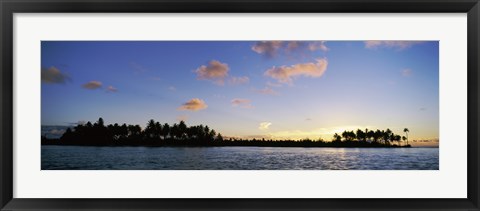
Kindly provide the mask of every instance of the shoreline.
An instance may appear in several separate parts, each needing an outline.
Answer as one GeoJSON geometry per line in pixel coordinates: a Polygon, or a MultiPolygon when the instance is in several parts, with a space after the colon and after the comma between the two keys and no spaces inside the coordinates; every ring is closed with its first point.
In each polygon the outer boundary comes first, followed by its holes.
{"type": "Polygon", "coordinates": [[[152,119],[147,122],[147,126],[143,129],[140,125],[114,124],[105,125],[104,120],[100,117],[96,123],[87,122],[85,125],[78,125],[72,128],[67,128],[60,138],[48,138],[44,135],[41,136],[41,145],[66,145],[89,146],[138,146],[151,147],[174,146],[199,147],[222,146],[246,146],[269,147],[329,147],[352,148],[408,148],[412,146],[408,143],[408,128],[403,130],[407,136],[403,136],[396,134],[390,129],[382,130],[378,129],[374,130],[370,130],[367,128],[363,130],[359,129],[349,131],[345,130],[341,134],[335,133],[331,141],[326,141],[320,138],[314,140],[307,138],[298,140],[290,139],[276,140],[261,138],[262,139],[224,138],[221,133],[218,133],[206,125],[187,126],[183,120],[170,126],[168,123],[162,124],[152,119]]]}
{"type": "Polygon", "coordinates": [[[217,144],[213,143],[205,145],[197,144],[178,144],[174,145],[160,144],[102,144],[86,144],[70,143],[66,144],[54,143],[42,143],[41,146],[75,146],[98,147],[149,147],[153,148],[162,147],[268,147],[291,148],[297,147],[302,148],[439,148],[437,147],[412,147],[411,145],[403,146],[393,145],[389,146],[381,145],[342,145],[324,144],[302,145],[302,143],[292,144],[288,143],[268,144],[250,144],[246,143],[240,144],[217,144]]]}

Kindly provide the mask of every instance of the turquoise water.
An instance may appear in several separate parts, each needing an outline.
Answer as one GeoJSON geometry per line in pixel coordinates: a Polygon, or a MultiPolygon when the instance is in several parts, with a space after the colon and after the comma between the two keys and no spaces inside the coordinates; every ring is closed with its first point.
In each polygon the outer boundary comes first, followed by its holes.
{"type": "Polygon", "coordinates": [[[100,147],[78,146],[42,146],[41,161],[42,170],[439,170],[439,148],[323,148],[271,147],[136,147],[100,147]]]}

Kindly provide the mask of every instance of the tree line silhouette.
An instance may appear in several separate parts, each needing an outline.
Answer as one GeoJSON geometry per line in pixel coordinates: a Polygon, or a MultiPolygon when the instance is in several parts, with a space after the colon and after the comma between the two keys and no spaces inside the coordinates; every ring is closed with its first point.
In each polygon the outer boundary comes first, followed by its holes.
{"type": "MultiPolygon", "coordinates": [[[[331,141],[305,139],[299,140],[279,140],[251,139],[225,138],[219,133],[205,125],[187,126],[183,120],[170,126],[168,123],[162,124],[153,120],[148,121],[147,125],[143,131],[140,125],[114,124],[104,125],[104,120],[100,118],[93,125],[90,121],[85,124],[79,124],[72,129],[68,127],[64,133],[59,139],[50,139],[42,135],[42,145],[70,145],[93,146],[255,146],[288,147],[411,147],[408,144],[408,138],[393,133],[390,129],[373,131],[369,129],[353,131],[345,131],[340,135],[335,133],[331,141]],[[401,143],[407,139],[407,144],[401,143]]],[[[409,129],[405,128],[404,131],[408,136],[409,129]]]]}

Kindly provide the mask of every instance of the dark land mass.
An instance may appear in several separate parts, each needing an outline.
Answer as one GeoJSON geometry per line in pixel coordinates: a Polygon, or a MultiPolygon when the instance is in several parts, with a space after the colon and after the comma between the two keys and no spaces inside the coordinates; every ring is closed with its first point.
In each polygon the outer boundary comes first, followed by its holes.
{"type": "MultiPolygon", "coordinates": [[[[174,146],[191,146],[196,147],[207,146],[248,146],[281,147],[384,147],[389,147],[393,148],[404,147],[410,147],[407,137],[394,134],[390,129],[382,130],[369,130],[345,131],[340,135],[336,133],[331,141],[305,139],[299,140],[280,140],[223,138],[223,136],[207,126],[200,125],[188,127],[183,120],[171,126],[166,123],[162,125],[158,122],[151,120],[147,123],[147,127],[143,130],[139,125],[113,124],[105,126],[102,117],[93,125],[90,121],[83,125],[78,125],[72,128],[67,128],[66,132],[59,138],[54,139],[50,139],[42,135],[41,145],[63,145],[86,146],[142,146],[151,147],[174,146]],[[402,144],[402,140],[407,142],[406,144],[402,144]]],[[[407,133],[408,129],[403,130],[407,133]]]]}

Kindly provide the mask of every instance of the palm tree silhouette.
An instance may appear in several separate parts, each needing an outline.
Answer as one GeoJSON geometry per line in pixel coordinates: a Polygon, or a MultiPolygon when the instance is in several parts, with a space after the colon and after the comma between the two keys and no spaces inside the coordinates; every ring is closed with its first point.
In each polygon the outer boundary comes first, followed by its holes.
{"type": "Polygon", "coordinates": [[[334,141],[339,142],[341,142],[341,136],[336,133],[335,133],[333,137],[334,141]]]}
{"type": "MultiPolygon", "coordinates": [[[[85,125],[79,124],[72,129],[68,128],[64,134],[59,138],[51,139],[42,135],[42,144],[51,145],[69,145],[92,146],[150,146],[148,147],[161,146],[259,146],[300,147],[401,147],[403,141],[408,140],[408,128],[402,130],[406,133],[407,137],[398,135],[389,129],[383,130],[358,129],[350,131],[346,130],[341,133],[335,133],[331,142],[326,142],[321,138],[314,140],[307,138],[299,140],[286,139],[273,141],[264,139],[266,138],[256,139],[228,138],[227,140],[218,132],[206,125],[187,126],[185,122],[181,121],[170,126],[168,123],[163,124],[152,119],[148,121],[144,129],[138,125],[128,125],[124,122],[121,126],[117,123],[105,125],[104,120],[100,118],[93,124],[88,121],[85,125]]],[[[407,145],[402,147],[411,147],[407,141],[407,145]]]]}
{"type": "Polygon", "coordinates": [[[406,134],[407,146],[408,144],[408,135],[409,129],[408,128],[404,128],[403,132],[407,133],[406,134]]]}
{"type": "Polygon", "coordinates": [[[179,122],[178,127],[178,135],[181,137],[178,137],[182,140],[186,138],[187,131],[187,127],[184,121],[183,120],[179,122]]]}
{"type": "Polygon", "coordinates": [[[147,126],[144,131],[145,135],[149,138],[154,138],[155,134],[155,122],[152,118],[147,124],[147,126]]]}
{"type": "Polygon", "coordinates": [[[165,123],[163,126],[162,131],[161,133],[165,141],[166,138],[167,140],[167,138],[170,133],[170,127],[168,123],[165,123]]]}

